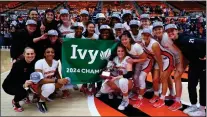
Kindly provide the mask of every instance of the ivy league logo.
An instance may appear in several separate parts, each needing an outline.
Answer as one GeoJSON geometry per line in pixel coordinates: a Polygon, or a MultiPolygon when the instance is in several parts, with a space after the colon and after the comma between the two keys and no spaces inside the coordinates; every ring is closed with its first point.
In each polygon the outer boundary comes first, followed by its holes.
{"type": "Polygon", "coordinates": [[[94,50],[81,49],[77,49],[78,45],[71,45],[72,49],[72,56],[69,58],[73,59],[77,59],[77,52],[78,54],[80,58],[80,59],[84,59],[86,55],[86,54],[90,54],[89,55],[91,59],[88,63],[89,64],[93,64],[96,59],[97,55],[100,54],[101,61],[102,60],[108,60],[111,55],[111,49],[107,49],[104,53],[104,51],[94,50]]]}

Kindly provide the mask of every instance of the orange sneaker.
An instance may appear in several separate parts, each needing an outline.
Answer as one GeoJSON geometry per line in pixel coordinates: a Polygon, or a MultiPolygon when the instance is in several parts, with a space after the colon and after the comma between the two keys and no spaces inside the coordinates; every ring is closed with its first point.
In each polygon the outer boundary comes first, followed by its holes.
{"type": "Polygon", "coordinates": [[[155,103],[158,99],[159,101],[159,96],[154,95],[149,101],[151,103],[155,103]]]}
{"type": "Polygon", "coordinates": [[[172,111],[175,111],[182,108],[182,103],[177,101],[175,101],[168,109],[172,111]]]}
{"type": "Polygon", "coordinates": [[[165,105],[165,103],[163,99],[159,99],[158,101],[153,104],[153,105],[155,108],[159,108],[165,105]]]}
{"type": "Polygon", "coordinates": [[[170,96],[165,96],[165,100],[174,100],[175,98],[175,96],[169,95],[170,96]]]}
{"type": "Polygon", "coordinates": [[[143,101],[143,99],[141,99],[137,98],[137,100],[135,104],[133,106],[134,108],[138,108],[142,105],[143,101]]]}

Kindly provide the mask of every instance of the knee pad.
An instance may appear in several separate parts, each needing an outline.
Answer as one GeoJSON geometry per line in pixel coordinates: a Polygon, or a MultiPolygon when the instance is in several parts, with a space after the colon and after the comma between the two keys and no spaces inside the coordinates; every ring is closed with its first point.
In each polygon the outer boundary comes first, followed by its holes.
{"type": "Polygon", "coordinates": [[[42,94],[41,92],[42,96],[44,96],[46,98],[55,91],[55,84],[51,83],[49,84],[44,84],[41,89],[42,89],[42,94]]]}
{"type": "Polygon", "coordinates": [[[119,85],[120,89],[123,93],[127,93],[128,91],[128,79],[124,78],[120,78],[122,79],[119,79],[119,85]]]}
{"type": "Polygon", "coordinates": [[[101,93],[110,93],[114,91],[108,86],[107,82],[104,82],[102,85],[102,86],[100,90],[101,93]]]}
{"type": "Polygon", "coordinates": [[[139,78],[139,88],[141,89],[145,89],[146,88],[146,84],[145,80],[147,76],[148,75],[144,72],[141,72],[139,78]]]}

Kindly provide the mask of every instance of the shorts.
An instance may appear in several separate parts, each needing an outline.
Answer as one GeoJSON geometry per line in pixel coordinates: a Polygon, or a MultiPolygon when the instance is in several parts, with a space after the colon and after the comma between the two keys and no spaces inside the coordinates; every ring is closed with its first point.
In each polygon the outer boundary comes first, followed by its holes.
{"type": "MultiPolygon", "coordinates": [[[[162,59],[163,65],[163,71],[172,70],[174,70],[175,66],[174,64],[175,64],[174,60],[175,62],[173,55],[167,52],[163,52],[164,54],[162,56],[164,55],[165,56],[161,58],[164,58],[162,59]]],[[[159,69],[158,63],[156,62],[154,66],[154,69],[159,69]]]]}
{"type": "Polygon", "coordinates": [[[146,60],[142,65],[142,70],[141,71],[145,72],[147,75],[150,71],[151,72],[152,69],[154,64],[154,58],[147,58],[147,62],[146,60]]]}

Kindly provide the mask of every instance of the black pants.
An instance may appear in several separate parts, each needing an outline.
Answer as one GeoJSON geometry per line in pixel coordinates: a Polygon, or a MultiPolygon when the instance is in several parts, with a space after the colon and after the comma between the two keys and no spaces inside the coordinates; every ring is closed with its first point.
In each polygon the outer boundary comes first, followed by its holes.
{"type": "Polygon", "coordinates": [[[189,96],[191,104],[196,104],[197,102],[197,94],[196,87],[198,84],[198,82],[200,82],[199,99],[200,105],[202,106],[206,106],[206,62],[204,61],[202,62],[194,63],[190,63],[189,65],[188,82],[188,86],[189,96]]]}
{"type": "Polygon", "coordinates": [[[18,102],[22,100],[28,96],[28,94],[27,90],[24,89],[23,86],[12,86],[10,85],[6,86],[4,85],[2,86],[4,90],[7,94],[14,95],[14,101],[17,102],[18,102]]]}

